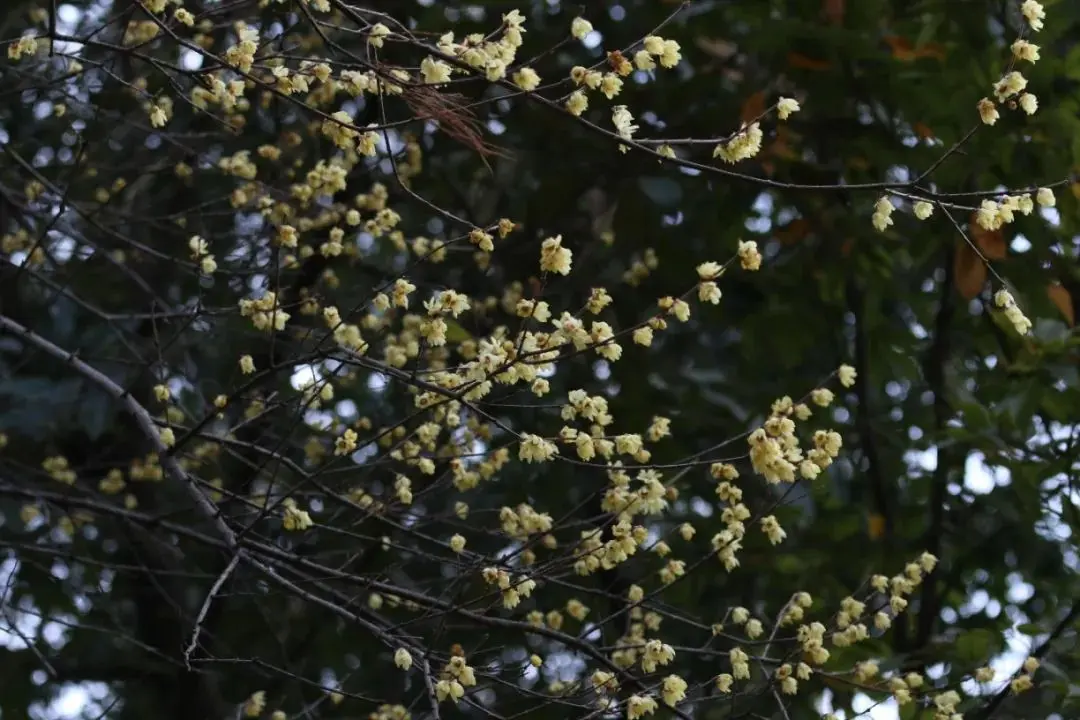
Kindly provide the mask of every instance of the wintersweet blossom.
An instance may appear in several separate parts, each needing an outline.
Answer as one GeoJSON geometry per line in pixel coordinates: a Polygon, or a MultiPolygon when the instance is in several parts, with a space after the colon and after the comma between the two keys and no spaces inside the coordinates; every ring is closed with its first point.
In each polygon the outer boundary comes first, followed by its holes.
{"type": "Polygon", "coordinates": [[[633,695],[626,700],[627,716],[628,720],[636,720],[644,716],[653,714],[657,708],[657,703],[651,696],[633,695]]]}
{"type": "Polygon", "coordinates": [[[1018,102],[1022,110],[1028,115],[1032,115],[1038,110],[1038,103],[1037,96],[1031,93],[1023,93],[1020,97],[1018,102]]]}
{"type": "Polygon", "coordinates": [[[519,447],[519,456],[521,460],[528,463],[539,462],[546,462],[559,453],[556,445],[539,436],[528,433],[523,433],[519,447]]]}
{"type": "Polygon", "coordinates": [[[666,677],[663,681],[661,687],[661,691],[663,700],[666,705],[673,707],[678,703],[685,699],[688,685],[680,676],[672,674],[666,677]]]}
{"type": "Polygon", "coordinates": [[[253,693],[248,697],[244,704],[242,710],[245,717],[254,718],[262,714],[266,704],[266,692],[261,690],[253,693]]]}
{"type": "Polygon", "coordinates": [[[714,280],[722,273],[723,267],[719,263],[710,261],[698,265],[696,269],[698,275],[701,280],[714,280]]]}
{"type": "Polygon", "coordinates": [[[658,640],[650,640],[645,643],[641,663],[642,669],[646,672],[654,672],[658,666],[667,666],[675,657],[675,651],[671,646],[658,640]]]}
{"type": "Polygon", "coordinates": [[[578,40],[583,40],[594,30],[592,25],[587,19],[580,17],[576,17],[571,24],[571,36],[578,40]]]}
{"type": "Polygon", "coordinates": [[[795,99],[783,97],[779,99],[777,106],[777,117],[781,120],[786,120],[793,114],[797,112],[801,109],[800,105],[795,99]]]}
{"type": "Polygon", "coordinates": [[[382,48],[384,44],[384,39],[390,35],[390,31],[388,27],[381,23],[377,23],[369,30],[368,40],[372,47],[377,48],[382,48]]]}
{"type": "Polygon", "coordinates": [[[16,42],[8,45],[7,54],[9,59],[13,61],[17,61],[23,57],[33,55],[37,52],[38,46],[38,41],[35,35],[30,34],[21,36],[16,42]]]}
{"type": "Polygon", "coordinates": [[[598,90],[609,100],[613,100],[621,91],[623,86],[623,80],[617,75],[613,73],[606,73],[602,75],[598,90]]]}
{"type": "Polygon", "coordinates": [[[1016,303],[1014,298],[1008,290],[1002,289],[997,292],[994,296],[994,303],[996,307],[1003,311],[1005,316],[1010,322],[1018,334],[1023,335],[1027,334],[1030,330],[1032,326],[1032,322],[1027,318],[1016,303]]]}
{"type": "Polygon", "coordinates": [[[887,196],[883,196],[876,202],[874,212],[872,216],[872,225],[880,232],[884,232],[886,228],[893,224],[891,216],[894,207],[887,196]]]}
{"type": "Polygon", "coordinates": [[[553,272],[564,275],[568,275],[571,269],[572,257],[572,251],[562,246],[562,236],[558,235],[544,240],[542,244],[540,265],[542,271],[553,272]]]}
{"type": "Polygon", "coordinates": [[[656,69],[657,65],[652,55],[645,50],[640,50],[634,53],[633,60],[634,65],[638,70],[649,71],[656,69]]]}
{"type": "Polygon", "coordinates": [[[513,83],[523,90],[529,92],[536,89],[541,84],[541,78],[532,68],[524,67],[514,73],[513,78],[513,83]]]}
{"type": "Polygon", "coordinates": [[[588,99],[585,93],[580,90],[575,90],[567,99],[565,106],[570,114],[576,117],[580,116],[588,107],[588,99]]]}
{"type": "Polygon", "coordinates": [[[284,530],[298,532],[305,530],[312,526],[313,522],[309,514],[306,510],[300,509],[292,498],[286,498],[283,502],[283,513],[282,526],[284,530]]]}
{"type": "Polygon", "coordinates": [[[613,108],[612,116],[612,120],[617,132],[618,136],[626,140],[631,140],[634,133],[638,130],[638,126],[633,124],[634,118],[625,105],[618,105],[613,108]]]}
{"type": "Polygon", "coordinates": [[[444,61],[429,56],[422,60],[420,66],[420,71],[424,82],[430,84],[442,84],[448,82],[451,77],[451,66],[444,61]]]}
{"type": "Polygon", "coordinates": [[[1003,101],[1020,93],[1026,88],[1028,80],[1018,71],[1011,71],[1002,77],[994,86],[994,92],[995,96],[999,101],[1003,101]]]}
{"type": "Polygon", "coordinates": [[[166,112],[162,106],[154,103],[150,108],[149,115],[151,127],[160,128],[165,126],[169,120],[166,112]]]}
{"type": "Polygon", "coordinates": [[[977,104],[977,109],[981,120],[984,124],[992,126],[996,123],[1000,116],[995,104],[989,98],[983,97],[977,104]]]}
{"type": "Polygon", "coordinates": [[[1029,42],[1023,39],[1018,39],[1011,45],[1011,51],[1016,59],[1033,63],[1037,62],[1040,58],[1039,52],[1040,47],[1029,42]]]}
{"type": "Polygon", "coordinates": [[[1020,8],[1022,14],[1030,26],[1034,31],[1039,31],[1044,28],[1045,10],[1042,4],[1036,0],[1024,0],[1020,8]]]}
{"type": "Polygon", "coordinates": [[[763,137],[759,124],[755,122],[748,126],[744,125],[734,137],[725,143],[718,144],[713,151],[713,158],[718,157],[729,164],[733,164],[756,156],[760,150],[763,137]]]}
{"type": "Polygon", "coordinates": [[[762,257],[755,241],[739,241],[737,253],[740,259],[741,267],[745,270],[752,271],[756,271],[760,269],[762,261],[762,257]]]}

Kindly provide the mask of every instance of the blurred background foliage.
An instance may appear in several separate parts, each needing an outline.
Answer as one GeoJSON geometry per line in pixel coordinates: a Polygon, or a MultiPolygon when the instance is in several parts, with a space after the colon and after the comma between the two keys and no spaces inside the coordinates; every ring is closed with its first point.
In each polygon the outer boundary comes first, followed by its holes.
{"type": "MultiPolygon", "coordinates": [[[[273,515],[250,527],[258,542],[354,578],[317,577],[294,563],[288,576],[304,588],[330,584],[341,607],[369,608],[372,579],[498,617],[525,617],[494,606],[475,576],[481,560],[507,550],[496,520],[500,507],[525,502],[561,521],[566,545],[596,518],[605,474],[572,463],[510,464],[470,494],[467,522],[452,513],[458,497],[442,470],[418,493],[417,526],[360,514],[333,496],[360,485],[376,495],[392,485],[395,470],[384,449],[332,465],[315,487],[280,459],[309,462],[311,436],[332,444],[334,433],[305,427],[293,379],[320,323],[299,308],[307,298],[345,310],[362,307],[381,284],[405,273],[423,298],[443,287],[465,291],[487,310],[466,313],[451,329],[452,344],[517,323],[502,302],[512,283],[572,312],[600,285],[616,299],[604,317],[618,330],[654,314],[657,297],[685,292],[700,261],[728,259],[740,240],[756,240],[766,259],[761,273],[728,273],[719,306],[695,304],[689,323],[674,323],[647,349],[627,342],[616,364],[583,354],[561,363],[546,401],[503,387],[480,406],[512,428],[554,435],[560,427],[557,406],[574,387],[606,393],[620,432],[643,432],[658,413],[672,418],[673,435],[653,450],[654,463],[679,463],[732,438],[730,458],[744,457],[743,433],[762,421],[775,398],[812,391],[843,362],[856,366],[859,381],[810,424],[843,433],[844,454],[822,477],[787,494],[776,512],[789,538],[775,550],[753,531],[737,571],[703,559],[721,523],[706,468],[668,474],[680,497],[650,529],[667,538],[686,519],[699,530],[691,543],[669,538],[693,570],[653,601],[671,615],[661,636],[674,646],[700,647],[732,606],[771,620],[795,591],[807,590],[827,613],[875,572],[894,574],[925,549],[941,564],[890,631],[834,655],[826,669],[840,677],[856,661],[876,656],[886,670],[919,670],[944,689],[994,657],[999,685],[964,686],[966,718],[1078,717],[1076,493],[1080,377],[1074,321],[1080,288],[1076,243],[1080,186],[1066,183],[1080,160],[1080,3],[1048,1],[1041,62],[1026,71],[1041,108],[1033,117],[1006,110],[994,127],[979,127],[975,106],[1009,64],[1009,45],[1023,26],[1016,2],[997,0],[755,0],[527,2],[365,0],[362,10],[386,13],[418,33],[490,33],[513,8],[528,19],[522,53],[548,82],[658,31],[681,44],[683,60],[673,71],[632,74],[617,101],[632,109],[645,139],[725,136],[787,94],[804,108],[784,125],[766,117],[763,152],[731,173],[685,170],[616,143],[557,110],[480,81],[457,83],[495,154],[486,156],[429,122],[409,125],[423,148],[422,170],[404,191],[387,159],[352,169],[340,202],[385,183],[405,237],[449,239],[462,233],[441,209],[480,227],[507,217],[520,225],[481,271],[467,249],[451,248],[442,263],[353,232],[345,255],[286,263],[254,211],[230,200],[244,181],[216,169],[221,157],[274,144],[284,151],[278,163],[257,159],[261,181],[280,192],[333,150],[301,105],[255,91],[242,125],[184,102],[203,65],[178,40],[194,33],[171,20],[155,38],[133,45],[123,35],[149,15],[134,2],[7,2],[0,18],[0,40],[56,32],[55,56],[0,64],[0,274],[0,313],[96,367],[157,413],[151,387],[167,380],[180,429],[214,415],[213,398],[230,393],[234,441],[188,445],[186,463],[223,492],[222,512],[244,528],[252,509],[241,500],[272,478],[301,496],[317,526],[303,534],[283,534],[273,515]],[[877,234],[868,219],[880,193],[845,186],[916,179],[965,138],[919,187],[973,208],[980,192],[1055,184],[1057,206],[990,233],[969,225],[969,209],[919,222],[902,207],[889,231],[877,234]],[[294,333],[258,334],[235,308],[240,296],[277,287],[293,315],[294,333]],[[1000,282],[972,250],[973,244],[1007,282],[1035,328],[1022,339],[988,309],[1000,282]],[[1042,648],[1037,689],[998,704],[990,699],[1028,651],[1042,648]],[[536,262],[541,238],[559,233],[575,255],[570,276],[540,279],[536,262]],[[186,244],[193,232],[209,239],[220,269],[201,278],[186,244]],[[144,104],[174,96],[168,127],[152,128],[144,104]],[[455,561],[440,543],[456,531],[467,535],[473,561],[455,561]],[[583,43],[569,39],[569,24],[580,13],[596,28],[583,43]],[[236,358],[253,354],[259,373],[242,377],[236,358]],[[65,57],[79,56],[85,71],[64,80],[65,57]],[[243,423],[244,405],[258,398],[267,412],[243,423]],[[37,246],[48,258],[27,264],[37,246]]],[[[363,717],[392,702],[429,717],[423,681],[392,666],[392,650],[369,632],[241,567],[211,606],[190,670],[181,659],[196,613],[229,553],[177,529],[214,534],[175,483],[139,481],[131,468],[152,450],[116,401],[12,333],[0,338],[0,507],[6,649],[0,649],[0,712],[4,718],[51,717],[74,686],[94,691],[84,717],[223,718],[259,688],[290,717],[363,717]],[[78,480],[65,487],[41,467],[54,456],[66,457],[78,480]],[[128,488],[112,496],[98,487],[114,467],[127,472],[128,488]],[[336,704],[320,686],[340,687],[346,699],[336,704]]],[[[550,682],[580,680],[595,662],[519,629],[387,601],[377,613],[444,659],[455,642],[494,679],[482,703],[440,707],[444,715],[548,718],[588,712],[576,701],[551,700],[550,682]],[[532,651],[552,659],[539,672],[520,669],[532,651]]],[[[238,19],[263,28],[267,50],[295,58],[370,52],[345,13],[320,14],[320,33],[309,22],[315,3],[185,0],[214,53],[233,43],[238,19]]],[[[849,718],[882,701],[874,717],[932,718],[934,711],[823,675],[781,711],[766,690],[719,699],[706,683],[725,667],[715,655],[685,653],[671,669],[705,686],[689,713],[701,717],[817,717],[823,697],[849,718]]],[[[655,590],[662,559],[643,552],[617,571],[583,579],[561,569],[523,609],[553,610],[576,596],[606,619],[631,581],[655,590]]],[[[385,429],[414,412],[406,377],[422,360],[408,364],[405,380],[355,366],[323,413],[385,429]]],[[[368,99],[352,104],[357,124],[413,118],[414,107],[368,99]]],[[[567,631],[605,648],[623,633],[623,617],[595,631],[568,619],[567,631]]],[[[607,129],[611,105],[596,96],[584,117],[607,129]]],[[[773,503],[772,488],[748,479],[747,502],[773,503]]],[[[415,67],[420,55],[390,46],[385,61],[415,67]]],[[[703,147],[691,159],[712,165],[703,147]]],[[[509,441],[497,428],[490,447],[509,441]]]]}

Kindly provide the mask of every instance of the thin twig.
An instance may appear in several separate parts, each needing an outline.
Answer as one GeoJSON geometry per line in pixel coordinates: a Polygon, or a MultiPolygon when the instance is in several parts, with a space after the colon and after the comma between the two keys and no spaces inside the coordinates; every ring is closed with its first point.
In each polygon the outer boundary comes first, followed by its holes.
{"type": "Polygon", "coordinates": [[[186,669],[191,670],[190,659],[198,643],[204,622],[214,599],[238,565],[240,558],[239,553],[233,555],[231,560],[215,581],[208,592],[196,617],[190,641],[184,650],[183,655],[186,669]]]}

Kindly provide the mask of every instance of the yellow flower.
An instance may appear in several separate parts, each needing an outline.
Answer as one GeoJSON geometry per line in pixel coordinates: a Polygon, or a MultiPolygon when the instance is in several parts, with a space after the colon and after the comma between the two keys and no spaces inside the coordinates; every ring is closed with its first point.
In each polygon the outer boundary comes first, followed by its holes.
{"type": "Polygon", "coordinates": [[[894,207],[887,197],[882,196],[875,204],[875,210],[872,216],[872,224],[879,232],[883,232],[889,226],[893,224],[891,217],[894,207]]]}
{"type": "Polygon", "coordinates": [[[738,255],[740,258],[742,268],[749,271],[755,271],[761,268],[762,257],[757,247],[757,243],[753,241],[744,242],[740,241],[738,247],[738,255]]]}
{"type": "Polygon", "coordinates": [[[553,272],[564,275],[568,275],[571,269],[572,257],[572,251],[562,246],[562,235],[546,238],[542,243],[540,265],[542,271],[553,272]]]}
{"type": "Polygon", "coordinates": [[[460,698],[464,696],[464,688],[458,680],[448,680],[444,679],[438,681],[435,686],[436,697],[439,702],[444,701],[449,698],[456,704],[460,698]]]}
{"type": "Polygon", "coordinates": [[[384,39],[390,35],[390,31],[388,27],[381,23],[376,23],[369,32],[368,39],[370,44],[376,48],[382,48],[384,44],[384,39]]]}
{"type": "Polygon", "coordinates": [[[1032,115],[1038,110],[1038,101],[1036,96],[1031,93],[1023,93],[1019,99],[1019,103],[1022,110],[1028,115],[1032,115]]]}
{"type": "Polygon", "coordinates": [[[626,700],[627,716],[627,720],[636,720],[646,715],[653,714],[657,708],[657,704],[655,700],[649,696],[633,695],[626,700]]]}
{"type": "Polygon", "coordinates": [[[443,61],[430,57],[430,56],[421,61],[420,70],[422,76],[425,83],[432,84],[440,84],[448,82],[451,76],[451,66],[443,61]]]}
{"type": "Polygon", "coordinates": [[[589,21],[580,17],[576,17],[571,24],[571,35],[578,40],[584,40],[588,34],[593,31],[593,27],[589,21]]]}
{"type": "Polygon", "coordinates": [[[523,433],[519,447],[519,458],[525,462],[529,463],[538,462],[546,462],[559,453],[556,445],[539,436],[528,433],[523,433]]]}
{"type": "Polygon", "coordinates": [[[284,511],[283,522],[283,528],[287,531],[303,531],[314,525],[307,511],[299,509],[290,497],[283,502],[284,511]]]}
{"type": "Polygon", "coordinates": [[[450,537],[449,544],[452,550],[456,553],[461,553],[465,547],[466,543],[466,539],[458,533],[450,537]]]}
{"type": "Polygon", "coordinates": [[[601,78],[599,88],[601,93],[609,100],[611,100],[620,93],[623,85],[622,79],[617,75],[613,73],[605,73],[601,78]]]}
{"type": "Polygon", "coordinates": [[[1044,26],[1043,21],[1045,18],[1045,11],[1041,3],[1036,0],[1025,0],[1021,5],[1021,12],[1029,24],[1033,31],[1040,31],[1044,26]]]}
{"type": "Polygon", "coordinates": [[[520,88],[525,91],[531,91],[536,89],[541,83],[541,78],[532,68],[524,67],[514,73],[513,78],[514,83],[520,88]]]}
{"type": "Polygon", "coordinates": [[[245,702],[243,708],[243,713],[246,717],[253,718],[257,717],[262,713],[265,708],[266,701],[265,696],[265,691],[260,690],[253,693],[245,702]]]}
{"type": "Polygon", "coordinates": [[[662,697],[664,701],[668,706],[673,707],[678,703],[685,699],[688,685],[679,675],[668,675],[663,681],[662,686],[662,697]]]}
{"type": "Polygon", "coordinates": [[[570,95],[565,104],[565,106],[570,114],[576,117],[581,116],[584,111],[588,108],[588,99],[584,92],[580,90],[576,90],[570,95]]]}
{"type": "Polygon", "coordinates": [[[798,102],[791,98],[781,97],[777,104],[777,115],[780,120],[786,120],[792,114],[799,111],[801,108],[798,102]]]}
{"type": "Polygon", "coordinates": [[[38,42],[36,37],[32,35],[22,35],[16,43],[8,45],[7,53],[10,60],[17,61],[23,56],[32,55],[37,52],[38,42]]]}
{"type": "Polygon", "coordinates": [[[1022,39],[1018,39],[1012,44],[1011,49],[1013,54],[1016,59],[1033,63],[1038,61],[1040,57],[1039,53],[1040,47],[1022,39]]]}
{"type": "Polygon", "coordinates": [[[1000,116],[993,102],[988,98],[984,97],[978,102],[977,107],[981,121],[987,125],[994,125],[1000,116]]]}

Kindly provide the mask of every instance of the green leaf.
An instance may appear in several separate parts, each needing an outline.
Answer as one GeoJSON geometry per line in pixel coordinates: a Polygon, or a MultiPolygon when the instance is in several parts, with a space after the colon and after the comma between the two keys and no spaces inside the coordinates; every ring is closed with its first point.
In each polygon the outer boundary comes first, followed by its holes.
{"type": "Polygon", "coordinates": [[[953,646],[954,650],[954,655],[959,661],[973,664],[985,662],[995,651],[1000,639],[998,634],[988,629],[980,628],[961,633],[956,639],[953,646]]]}

